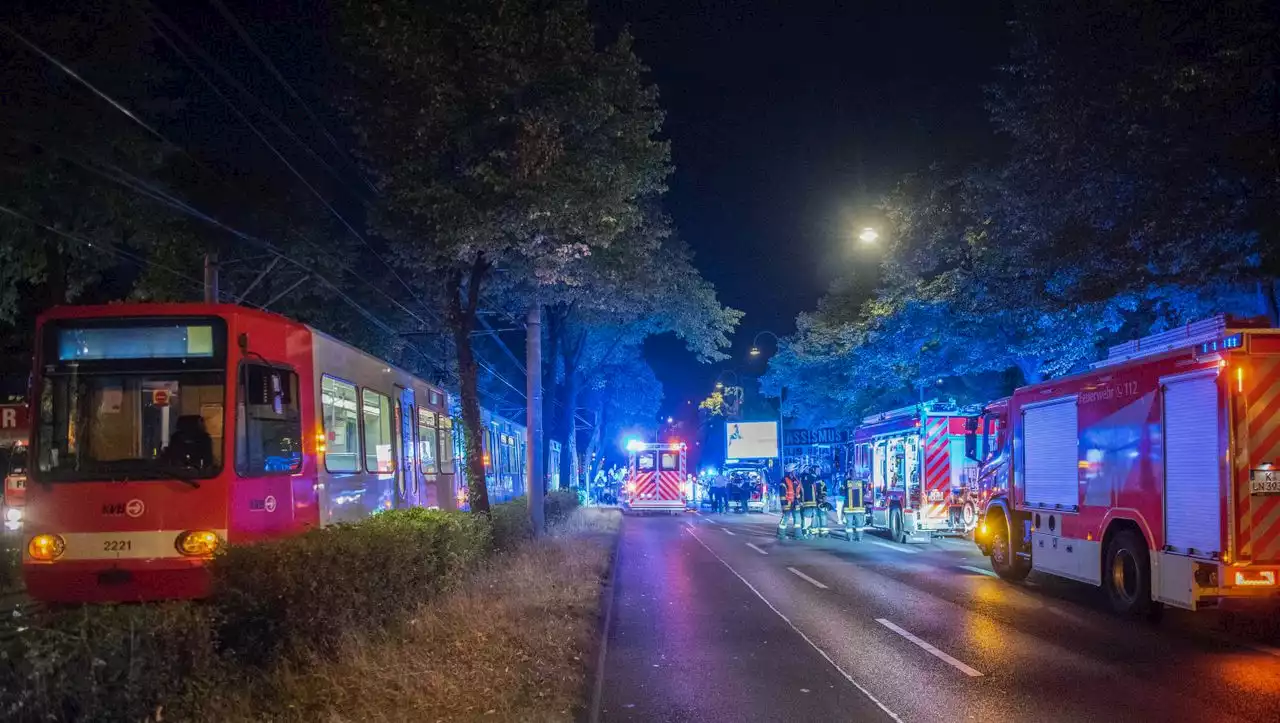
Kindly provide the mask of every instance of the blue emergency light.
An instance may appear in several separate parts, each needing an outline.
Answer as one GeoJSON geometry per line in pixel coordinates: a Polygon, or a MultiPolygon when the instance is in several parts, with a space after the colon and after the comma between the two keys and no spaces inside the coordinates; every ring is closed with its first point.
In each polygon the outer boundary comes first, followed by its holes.
{"type": "Polygon", "coordinates": [[[1209,342],[1202,343],[1199,347],[1199,354],[1207,354],[1234,349],[1241,348],[1243,344],[1242,334],[1235,334],[1224,338],[1209,342]]]}

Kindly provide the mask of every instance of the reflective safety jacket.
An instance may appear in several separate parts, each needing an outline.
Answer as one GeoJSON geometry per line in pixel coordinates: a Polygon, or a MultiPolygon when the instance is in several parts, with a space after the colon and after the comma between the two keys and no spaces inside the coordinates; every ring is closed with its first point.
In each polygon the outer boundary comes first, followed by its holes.
{"type": "Polygon", "coordinates": [[[864,486],[860,480],[846,479],[844,483],[845,510],[853,512],[865,512],[864,486]]]}
{"type": "Polygon", "coordinates": [[[817,507],[824,507],[827,503],[827,492],[828,492],[826,483],[822,478],[817,478],[814,482],[816,503],[817,507]]]}
{"type": "Polygon", "coordinates": [[[802,476],[799,484],[800,490],[800,495],[799,500],[801,508],[815,508],[817,505],[817,481],[812,475],[806,474],[802,476]]]}
{"type": "Polygon", "coordinates": [[[781,484],[783,501],[783,509],[788,510],[792,508],[798,500],[799,494],[799,483],[792,475],[788,474],[783,477],[781,484]]]}

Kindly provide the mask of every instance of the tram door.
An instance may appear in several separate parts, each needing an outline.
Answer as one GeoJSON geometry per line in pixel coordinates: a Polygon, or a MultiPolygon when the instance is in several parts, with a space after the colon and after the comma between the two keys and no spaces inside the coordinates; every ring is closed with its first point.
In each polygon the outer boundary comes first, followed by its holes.
{"type": "Polygon", "coordinates": [[[413,390],[396,385],[396,404],[395,419],[397,434],[395,456],[397,461],[396,468],[397,507],[405,507],[419,504],[418,496],[419,488],[417,476],[417,466],[415,462],[418,447],[416,436],[415,411],[415,399],[413,390]]]}

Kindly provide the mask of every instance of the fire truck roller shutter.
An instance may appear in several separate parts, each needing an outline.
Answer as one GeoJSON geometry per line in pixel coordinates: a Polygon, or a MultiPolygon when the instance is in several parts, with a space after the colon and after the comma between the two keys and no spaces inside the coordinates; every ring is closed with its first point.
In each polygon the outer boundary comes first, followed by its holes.
{"type": "Polygon", "coordinates": [[[1165,481],[1165,544],[1177,551],[1205,555],[1221,551],[1221,467],[1219,457],[1219,399],[1216,369],[1163,380],[1165,481]]]}
{"type": "Polygon", "coordinates": [[[1077,398],[1073,395],[1024,407],[1024,459],[1023,470],[1024,502],[1030,505],[1061,506],[1069,512],[1079,505],[1077,398]]]}

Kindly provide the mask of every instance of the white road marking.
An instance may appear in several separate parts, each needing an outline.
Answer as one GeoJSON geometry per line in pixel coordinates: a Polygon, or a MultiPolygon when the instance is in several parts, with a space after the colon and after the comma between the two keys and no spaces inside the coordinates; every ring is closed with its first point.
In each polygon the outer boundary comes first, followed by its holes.
{"type": "Polygon", "coordinates": [[[940,650],[923,640],[886,619],[876,618],[877,622],[905,638],[927,652],[963,672],[970,677],[983,677],[982,673],[940,650]]]}
{"type": "Polygon", "coordinates": [[[694,524],[686,522],[686,526],[690,529],[694,529],[695,528],[694,524]]]}
{"type": "Polygon", "coordinates": [[[695,532],[689,532],[693,537],[711,554],[718,560],[745,585],[811,647],[816,651],[852,685],[864,695],[896,723],[903,723],[901,717],[891,710],[871,693],[868,689],[859,683],[846,671],[838,665],[832,657],[801,630],[785,615],[766,598],[749,582],[704,542],[700,538],[695,532]]]}
{"type": "Polygon", "coordinates": [[[965,570],[990,577],[998,577],[997,573],[991,570],[969,565],[959,565],[958,567],[965,570]]]}
{"type": "Polygon", "coordinates": [[[736,537],[736,533],[724,527],[724,531],[728,534],[736,537]]]}
{"type": "Polygon", "coordinates": [[[786,569],[802,579],[821,589],[828,589],[828,586],[813,578],[807,575],[801,571],[793,567],[787,567],[786,569]]]}
{"type": "Polygon", "coordinates": [[[919,554],[918,550],[898,546],[898,545],[878,540],[869,540],[864,537],[864,540],[872,544],[906,554],[919,554]]]}
{"type": "Polygon", "coordinates": [[[746,543],[747,546],[754,550],[762,555],[769,555],[769,553],[761,548],[752,543],[746,543]]]}

